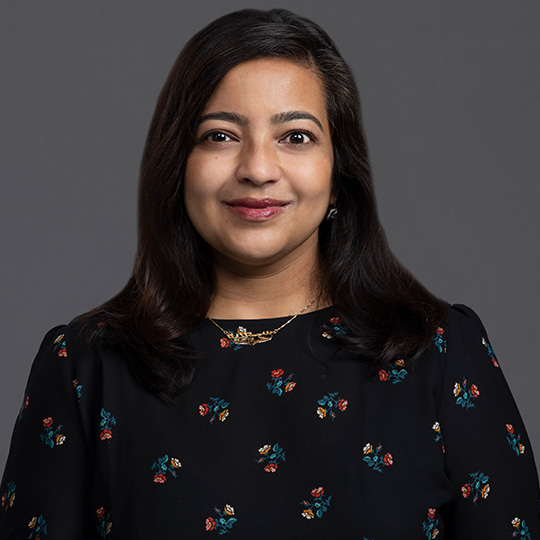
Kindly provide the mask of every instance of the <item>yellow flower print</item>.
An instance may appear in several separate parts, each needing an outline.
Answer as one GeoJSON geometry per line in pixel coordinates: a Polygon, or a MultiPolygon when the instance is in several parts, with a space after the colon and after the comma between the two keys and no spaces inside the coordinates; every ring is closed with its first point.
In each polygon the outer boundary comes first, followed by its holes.
{"type": "Polygon", "coordinates": [[[171,458],[171,463],[172,467],[177,468],[183,467],[180,461],[176,458],[171,458]]]}
{"type": "Polygon", "coordinates": [[[37,522],[37,517],[33,517],[29,523],[28,526],[30,529],[34,528],[37,522]]]}
{"type": "Polygon", "coordinates": [[[218,420],[222,422],[224,422],[228,416],[229,414],[229,412],[227,408],[219,413],[218,420]]]}
{"type": "Polygon", "coordinates": [[[521,522],[520,518],[516,517],[512,520],[512,525],[513,527],[517,528],[519,527],[521,522]]]}
{"type": "Polygon", "coordinates": [[[307,519],[312,519],[314,518],[314,514],[310,509],[306,509],[302,511],[302,516],[307,519]]]}
{"type": "Polygon", "coordinates": [[[435,422],[433,426],[432,427],[433,430],[439,433],[440,431],[440,426],[439,422],[435,422]]]}
{"type": "Polygon", "coordinates": [[[369,443],[368,443],[364,446],[363,451],[364,454],[368,454],[371,453],[373,450],[373,446],[369,443]]]}
{"type": "Polygon", "coordinates": [[[59,434],[56,438],[56,445],[60,445],[64,444],[65,440],[66,440],[66,436],[62,434],[59,434]]]}
{"type": "Polygon", "coordinates": [[[225,515],[226,514],[230,516],[234,515],[234,509],[231,505],[227,504],[226,504],[224,508],[225,515]]]}
{"type": "Polygon", "coordinates": [[[266,445],[265,445],[259,449],[259,453],[265,455],[263,454],[267,454],[270,451],[271,447],[272,446],[268,444],[266,445]]]}
{"type": "Polygon", "coordinates": [[[461,386],[460,384],[456,382],[454,388],[453,392],[455,397],[459,396],[459,395],[461,391],[461,386]]]}
{"type": "Polygon", "coordinates": [[[484,500],[485,499],[488,497],[490,491],[490,487],[489,484],[486,484],[483,488],[481,492],[481,496],[484,500]]]}
{"type": "Polygon", "coordinates": [[[317,413],[320,418],[322,419],[326,417],[327,411],[322,407],[318,407],[317,409],[317,413]]]}

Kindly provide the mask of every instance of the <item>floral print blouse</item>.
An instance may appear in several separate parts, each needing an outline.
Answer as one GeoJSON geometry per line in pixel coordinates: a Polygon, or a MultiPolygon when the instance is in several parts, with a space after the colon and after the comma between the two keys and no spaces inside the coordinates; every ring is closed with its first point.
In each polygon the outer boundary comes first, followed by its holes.
{"type": "MultiPolygon", "coordinates": [[[[105,346],[89,350],[72,324],[54,328],[46,336],[34,362],[15,427],[11,449],[0,490],[0,536],[1,540],[150,539],[209,539],[223,534],[232,539],[308,539],[412,540],[421,539],[470,540],[540,539],[539,492],[536,468],[525,429],[484,328],[472,309],[452,305],[446,323],[434,333],[432,346],[415,363],[399,357],[376,372],[365,363],[340,351],[328,332],[344,333],[348,330],[329,308],[300,316],[269,341],[252,347],[233,343],[208,320],[188,337],[199,354],[194,380],[173,406],[166,406],[134,380],[123,357],[105,346]]],[[[287,318],[255,321],[217,321],[226,330],[259,332],[280,326],[287,318]]]]}

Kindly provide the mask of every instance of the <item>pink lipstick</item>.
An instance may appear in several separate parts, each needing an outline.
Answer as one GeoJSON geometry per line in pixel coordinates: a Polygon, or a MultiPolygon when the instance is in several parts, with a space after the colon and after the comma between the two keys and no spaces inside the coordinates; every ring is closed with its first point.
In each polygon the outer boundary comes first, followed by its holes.
{"type": "Polygon", "coordinates": [[[231,200],[225,203],[228,208],[239,217],[251,221],[264,221],[282,212],[289,202],[270,198],[257,199],[249,197],[231,200]]]}

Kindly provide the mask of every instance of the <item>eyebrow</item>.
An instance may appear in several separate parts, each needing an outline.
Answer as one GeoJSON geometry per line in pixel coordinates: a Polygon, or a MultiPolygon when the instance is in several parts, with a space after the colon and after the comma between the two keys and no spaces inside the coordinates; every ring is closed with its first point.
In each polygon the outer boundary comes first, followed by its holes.
{"type": "MultiPolygon", "coordinates": [[[[314,122],[324,133],[324,129],[320,121],[313,115],[304,111],[288,111],[273,115],[270,119],[271,123],[275,125],[301,119],[306,119],[314,122]]],[[[223,111],[218,111],[205,114],[200,119],[199,123],[209,120],[221,120],[239,125],[243,127],[249,125],[249,119],[245,116],[236,113],[223,111]]]]}

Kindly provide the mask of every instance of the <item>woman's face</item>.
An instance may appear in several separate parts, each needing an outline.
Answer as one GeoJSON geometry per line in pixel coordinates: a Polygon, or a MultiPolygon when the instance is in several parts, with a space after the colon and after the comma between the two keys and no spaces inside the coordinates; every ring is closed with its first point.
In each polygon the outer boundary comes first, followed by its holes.
{"type": "Polygon", "coordinates": [[[192,224],[212,249],[215,262],[234,261],[251,267],[305,257],[316,257],[318,242],[318,228],[331,202],[331,178],[333,162],[333,152],[324,96],[318,76],[300,65],[287,60],[264,58],[244,62],[231,69],[220,82],[202,114],[196,135],[195,145],[188,159],[185,175],[185,205],[192,224]]]}

